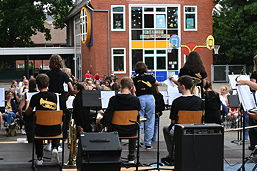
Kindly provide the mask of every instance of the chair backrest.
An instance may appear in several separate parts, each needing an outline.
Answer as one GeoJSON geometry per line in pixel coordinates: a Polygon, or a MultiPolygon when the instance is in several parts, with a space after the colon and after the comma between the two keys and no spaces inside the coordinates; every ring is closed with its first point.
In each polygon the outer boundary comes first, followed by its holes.
{"type": "Polygon", "coordinates": [[[125,111],[114,111],[112,119],[112,122],[111,123],[115,125],[132,125],[136,123],[134,123],[129,121],[134,121],[134,122],[138,121],[138,112],[139,114],[138,110],[127,110],[125,111]]]}
{"type": "Polygon", "coordinates": [[[178,114],[178,124],[199,124],[203,121],[202,120],[203,111],[179,111],[178,114]]]}
{"type": "Polygon", "coordinates": [[[39,125],[48,126],[56,125],[60,125],[62,122],[63,111],[61,110],[55,111],[57,110],[37,110],[35,114],[36,118],[35,119],[35,124],[39,125]]]}

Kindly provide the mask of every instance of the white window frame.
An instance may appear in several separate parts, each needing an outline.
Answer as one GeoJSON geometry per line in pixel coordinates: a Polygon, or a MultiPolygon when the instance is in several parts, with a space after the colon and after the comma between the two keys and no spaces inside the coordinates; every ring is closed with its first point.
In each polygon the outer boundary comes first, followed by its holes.
{"type": "Polygon", "coordinates": [[[197,17],[198,19],[198,13],[197,6],[190,6],[186,5],[185,7],[184,5],[184,31],[197,31],[198,29],[198,22],[197,17]],[[187,29],[186,26],[186,14],[194,14],[195,16],[195,28],[193,29],[187,29]],[[195,12],[186,12],[186,8],[188,7],[195,8],[195,12]]]}
{"type": "Polygon", "coordinates": [[[112,68],[112,72],[119,74],[126,74],[126,48],[112,48],[112,68]],[[117,56],[123,56],[124,60],[123,61],[124,71],[114,71],[114,57],[117,56]],[[114,54],[114,52],[113,54],[114,50],[124,50],[124,54],[114,54]]]}
{"type": "Polygon", "coordinates": [[[81,31],[81,40],[82,42],[86,41],[87,37],[87,18],[88,16],[86,14],[86,9],[83,10],[83,15],[80,16],[81,31]]]}
{"type": "Polygon", "coordinates": [[[125,5],[111,5],[111,31],[126,31],[126,20],[125,9],[125,5]],[[114,21],[113,16],[115,14],[122,14],[123,16],[123,29],[115,29],[113,26],[113,19],[114,21]],[[114,12],[113,9],[114,8],[116,7],[122,7],[123,8],[123,12],[114,12]]]}

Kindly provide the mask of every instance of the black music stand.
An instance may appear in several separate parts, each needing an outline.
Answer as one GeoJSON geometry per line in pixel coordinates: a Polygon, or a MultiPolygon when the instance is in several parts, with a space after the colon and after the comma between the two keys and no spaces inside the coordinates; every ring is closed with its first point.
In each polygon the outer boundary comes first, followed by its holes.
{"type": "Polygon", "coordinates": [[[83,90],[82,93],[82,106],[85,107],[102,107],[101,98],[101,94],[100,90],[83,90]]]}
{"type": "MultiPolygon", "coordinates": [[[[227,96],[228,100],[229,108],[240,108],[240,104],[239,100],[238,95],[229,95],[227,96]]],[[[237,140],[233,140],[230,142],[235,143],[241,145],[242,141],[241,134],[242,136],[242,130],[240,130],[236,133],[238,133],[237,140]]],[[[242,126],[242,117],[240,117],[240,120],[242,126]]],[[[237,125],[238,127],[240,126],[239,121],[237,125]]]]}
{"type": "Polygon", "coordinates": [[[157,167],[155,167],[148,169],[143,169],[138,171],[143,171],[156,170],[160,171],[161,170],[173,170],[175,169],[164,168],[160,168],[159,155],[160,155],[159,148],[159,129],[160,121],[160,117],[159,113],[155,115],[158,115],[158,120],[157,125],[158,129],[157,134],[157,167]]]}

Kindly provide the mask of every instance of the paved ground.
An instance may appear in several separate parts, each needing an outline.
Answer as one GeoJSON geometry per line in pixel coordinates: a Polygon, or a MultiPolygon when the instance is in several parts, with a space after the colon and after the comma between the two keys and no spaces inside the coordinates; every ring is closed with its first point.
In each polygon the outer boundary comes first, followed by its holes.
{"type": "MultiPolygon", "coordinates": [[[[10,171],[19,169],[19,171],[27,171],[31,170],[30,166],[31,154],[32,149],[31,144],[23,143],[17,143],[17,139],[20,140],[19,138],[25,138],[24,134],[13,137],[6,137],[4,129],[0,129],[0,170],[6,171],[10,171]]],[[[240,167],[242,159],[242,145],[230,142],[238,139],[237,132],[229,132],[224,134],[224,157],[225,171],[233,171],[240,167]],[[238,164],[234,166],[226,164],[227,161],[230,164],[238,164]]],[[[169,125],[169,121],[168,117],[170,112],[167,109],[161,117],[160,126],[160,157],[163,157],[167,155],[167,151],[162,132],[162,127],[169,125]]],[[[149,165],[148,164],[156,162],[156,143],[153,143],[153,150],[145,150],[144,148],[140,148],[140,163],[149,165]]],[[[128,151],[127,146],[123,146],[122,157],[126,157],[128,151]]],[[[220,86],[225,84],[214,84],[214,90],[219,91],[220,86]]],[[[8,83],[0,83],[0,87],[8,88],[10,84],[8,83]]],[[[39,170],[46,170],[48,171],[57,170],[57,168],[52,168],[48,167],[39,170]]],[[[67,161],[68,154],[69,152],[67,148],[65,148],[65,161],[67,161]]],[[[252,170],[254,164],[247,165],[246,170],[252,170]]],[[[247,157],[250,153],[250,151],[246,149],[245,151],[247,157]]],[[[50,153],[45,153],[46,156],[50,157],[50,153]]],[[[246,148],[248,147],[249,143],[247,140],[246,144],[246,148]]],[[[207,157],[213,154],[206,154],[206,158],[207,157]]]]}

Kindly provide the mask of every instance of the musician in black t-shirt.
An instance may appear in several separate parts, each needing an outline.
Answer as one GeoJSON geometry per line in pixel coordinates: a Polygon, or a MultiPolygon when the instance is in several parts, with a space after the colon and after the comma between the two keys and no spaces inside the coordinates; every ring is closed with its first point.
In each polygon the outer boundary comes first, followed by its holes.
{"type": "MultiPolygon", "coordinates": [[[[57,97],[55,93],[50,92],[49,93],[47,88],[49,83],[49,79],[47,75],[45,74],[39,74],[36,78],[36,82],[39,90],[40,92],[32,96],[28,109],[25,111],[25,115],[31,115],[33,111],[34,107],[37,110],[56,110],[57,108],[57,97]]],[[[40,136],[46,137],[49,136],[53,136],[61,134],[61,125],[51,126],[47,126],[35,125],[35,135],[40,136]]],[[[43,161],[42,159],[43,155],[43,140],[36,140],[35,143],[36,146],[37,162],[38,165],[42,165],[43,161]]],[[[52,144],[54,150],[58,148],[58,140],[52,140],[52,144]]]]}
{"type": "Polygon", "coordinates": [[[182,96],[179,97],[174,100],[171,107],[170,114],[171,123],[170,126],[166,127],[163,128],[163,131],[168,153],[170,154],[166,157],[161,159],[165,163],[170,165],[173,157],[172,151],[173,145],[172,147],[173,141],[173,134],[174,128],[173,126],[177,123],[178,119],[178,112],[182,110],[187,111],[197,111],[204,110],[204,104],[203,100],[199,97],[191,94],[191,89],[193,85],[193,81],[191,77],[186,75],[185,76],[181,76],[178,80],[178,89],[181,94],[182,92],[182,96]]]}

